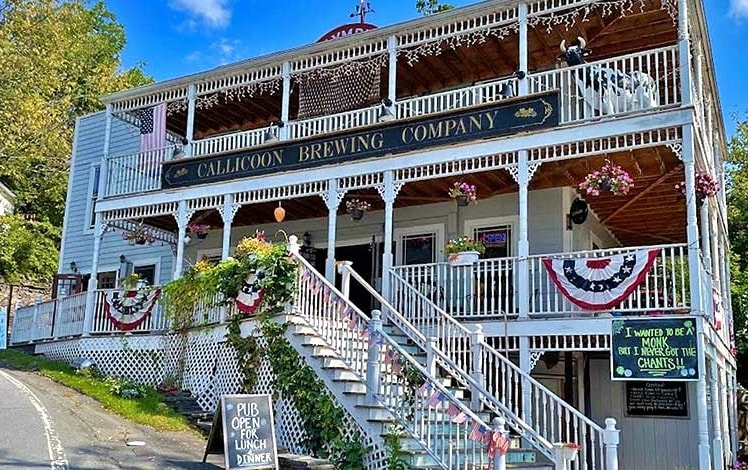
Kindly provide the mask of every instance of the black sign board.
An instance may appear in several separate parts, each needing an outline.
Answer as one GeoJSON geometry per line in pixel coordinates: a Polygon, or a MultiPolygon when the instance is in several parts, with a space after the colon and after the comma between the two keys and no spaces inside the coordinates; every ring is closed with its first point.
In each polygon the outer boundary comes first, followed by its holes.
{"type": "Polygon", "coordinates": [[[244,469],[277,469],[278,465],[276,444],[271,400],[270,395],[225,395],[220,398],[206,447],[203,463],[209,454],[225,454],[225,470],[244,469]]]}
{"type": "Polygon", "coordinates": [[[380,158],[390,154],[484,138],[490,138],[513,133],[557,126],[559,122],[559,92],[553,92],[521,98],[501,101],[487,105],[422,118],[375,125],[362,130],[336,133],[332,135],[263,146],[240,152],[202,157],[174,160],[163,163],[162,180],[162,189],[190,186],[274,173],[283,171],[303,169],[370,158],[380,158]]]}
{"type": "Polygon", "coordinates": [[[626,415],[638,417],[688,417],[688,390],[686,382],[650,382],[626,382],[626,415]]]}
{"type": "Polygon", "coordinates": [[[612,380],[698,380],[699,375],[698,362],[698,350],[695,320],[691,318],[673,319],[616,320],[612,322],[611,363],[612,380]]]}

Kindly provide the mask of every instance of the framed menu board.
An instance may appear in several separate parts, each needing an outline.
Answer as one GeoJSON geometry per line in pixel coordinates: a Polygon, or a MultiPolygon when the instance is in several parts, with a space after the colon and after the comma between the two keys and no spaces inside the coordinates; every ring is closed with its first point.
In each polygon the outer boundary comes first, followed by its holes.
{"type": "Polygon", "coordinates": [[[689,417],[688,400],[688,387],[686,382],[626,382],[626,415],[632,417],[654,417],[685,418],[689,417]]]}

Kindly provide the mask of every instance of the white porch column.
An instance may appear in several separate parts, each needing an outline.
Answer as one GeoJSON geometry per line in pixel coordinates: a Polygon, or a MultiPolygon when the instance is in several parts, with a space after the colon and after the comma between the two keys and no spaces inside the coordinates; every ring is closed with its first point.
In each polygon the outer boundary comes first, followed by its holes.
{"type": "Polygon", "coordinates": [[[690,65],[689,24],[688,20],[689,16],[688,11],[688,0],[678,0],[678,19],[679,39],[678,43],[679,47],[679,61],[681,88],[682,104],[685,106],[692,104],[691,83],[692,70],[690,65]]]}
{"type": "MultiPolygon", "coordinates": [[[[528,21],[527,17],[528,13],[528,8],[526,2],[521,0],[518,5],[519,39],[519,69],[518,71],[526,74],[529,69],[528,44],[528,21]]],[[[529,94],[529,85],[527,75],[519,79],[518,84],[518,94],[521,96],[529,94]]]]}
{"type": "MultiPolygon", "coordinates": [[[[701,274],[699,265],[700,261],[699,242],[699,232],[697,224],[697,208],[695,192],[695,176],[693,130],[692,125],[683,125],[682,159],[684,163],[685,182],[686,188],[687,222],[687,236],[689,267],[689,277],[691,297],[691,309],[701,311],[702,309],[701,294],[701,274]]],[[[703,315],[707,312],[699,312],[703,315]]]]}
{"type": "Polygon", "coordinates": [[[720,392],[718,371],[718,367],[715,356],[719,353],[714,348],[715,360],[710,360],[710,381],[711,391],[710,389],[711,400],[713,437],[712,444],[713,470],[724,470],[723,447],[722,436],[721,415],[722,408],[720,402],[720,392]]]}
{"type": "Polygon", "coordinates": [[[86,303],[84,317],[83,332],[83,336],[89,336],[93,330],[95,304],[98,286],[98,272],[100,249],[101,243],[103,236],[106,231],[102,221],[103,217],[101,213],[97,213],[95,217],[93,252],[91,270],[91,275],[88,284],[86,298],[86,303]]]}
{"type": "MultiPolygon", "coordinates": [[[[93,254],[89,281],[87,290],[85,311],[84,316],[83,335],[88,335],[92,332],[93,326],[96,291],[98,288],[98,274],[100,247],[103,236],[105,232],[105,227],[103,221],[103,216],[100,212],[96,212],[95,216],[93,254]]],[[[110,147],[112,124],[112,103],[106,105],[105,116],[105,125],[103,155],[100,165],[99,184],[99,189],[97,198],[97,202],[101,202],[107,193],[108,171],[108,160],[110,151],[110,147]]]]}
{"type": "Polygon", "coordinates": [[[222,242],[222,260],[226,260],[230,256],[232,224],[236,211],[234,204],[234,199],[233,194],[226,194],[224,197],[224,205],[221,214],[224,224],[222,242]]]}
{"type": "Polygon", "coordinates": [[[395,115],[394,110],[394,104],[397,97],[396,93],[397,75],[397,37],[394,35],[388,37],[388,57],[389,61],[388,70],[388,99],[392,102],[391,109],[395,115]]]}
{"type": "Polygon", "coordinates": [[[389,275],[394,263],[394,257],[392,252],[393,236],[394,203],[398,193],[402,186],[402,183],[395,183],[394,178],[394,172],[388,169],[384,174],[384,185],[377,188],[385,204],[384,225],[384,231],[382,267],[382,282],[381,291],[384,298],[390,300],[390,282],[389,275]]]}
{"type": "Polygon", "coordinates": [[[194,128],[195,118],[196,96],[196,88],[194,84],[190,84],[188,88],[188,97],[187,120],[187,126],[185,136],[187,143],[183,150],[186,156],[193,156],[193,150],[194,128]]]}
{"type": "Polygon", "coordinates": [[[291,85],[291,63],[287,61],[282,64],[282,76],[283,80],[282,93],[282,97],[281,120],[283,124],[279,131],[279,140],[287,140],[288,138],[289,129],[288,122],[289,124],[291,85]]]}
{"type": "Polygon", "coordinates": [[[328,219],[328,250],[325,268],[325,276],[331,283],[335,283],[335,254],[336,238],[337,212],[341,199],[341,194],[338,190],[338,181],[334,178],[328,179],[328,188],[325,200],[329,212],[328,219]]]}
{"type": "Polygon", "coordinates": [[[712,273],[712,277],[714,277],[714,272],[712,272],[712,260],[711,250],[710,227],[710,218],[709,203],[705,200],[700,207],[700,219],[701,243],[704,265],[712,273]]]}
{"type": "Polygon", "coordinates": [[[178,210],[176,219],[178,227],[177,246],[177,250],[173,278],[175,280],[181,278],[183,273],[185,244],[184,242],[186,234],[186,227],[188,223],[187,208],[187,201],[183,200],[179,201],[178,210]]]}
{"type": "Polygon", "coordinates": [[[699,470],[712,470],[710,453],[711,447],[709,441],[709,429],[707,393],[706,345],[704,330],[704,318],[700,316],[696,318],[697,336],[697,347],[699,375],[697,385],[696,399],[698,430],[698,440],[699,470]]]}

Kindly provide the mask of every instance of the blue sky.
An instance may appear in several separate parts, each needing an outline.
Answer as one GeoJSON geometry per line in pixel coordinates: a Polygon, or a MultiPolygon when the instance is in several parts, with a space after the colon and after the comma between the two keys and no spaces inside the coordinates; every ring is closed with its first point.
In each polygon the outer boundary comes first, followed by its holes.
{"type": "MultiPolygon", "coordinates": [[[[352,21],[348,16],[355,8],[358,0],[151,0],[147,1],[107,0],[107,4],[125,27],[128,41],[123,57],[125,67],[144,62],[146,72],[160,81],[212,68],[219,65],[287,49],[314,42],[323,34],[337,26],[352,21]]],[[[745,115],[748,110],[748,50],[748,0],[705,0],[718,81],[728,135],[734,131],[734,114],[745,115]]],[[[366,19],[381,27],[416,17],[415,0],[372,0],[371,4],[376,11],[366,19]]],[[[477,2],[466,0],[451,0],[456,7],[477,2]]]]}

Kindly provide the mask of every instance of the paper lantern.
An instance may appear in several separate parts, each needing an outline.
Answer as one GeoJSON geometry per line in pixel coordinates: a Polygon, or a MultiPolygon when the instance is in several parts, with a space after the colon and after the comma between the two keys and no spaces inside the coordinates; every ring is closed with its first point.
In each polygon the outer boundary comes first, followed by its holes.
{"type": "Polygon", "coordinates": [[[274,211],[274,216],[275,220],[279,223],[282,222],[285,218],[286,211],[282,207],[281,203],[279,201],[279,205],[274,211]]]}

